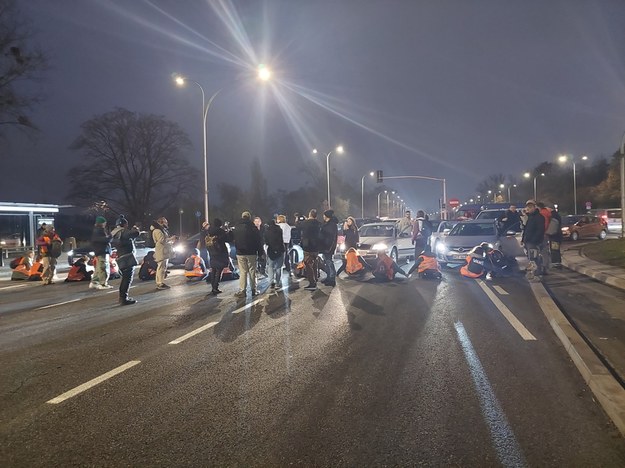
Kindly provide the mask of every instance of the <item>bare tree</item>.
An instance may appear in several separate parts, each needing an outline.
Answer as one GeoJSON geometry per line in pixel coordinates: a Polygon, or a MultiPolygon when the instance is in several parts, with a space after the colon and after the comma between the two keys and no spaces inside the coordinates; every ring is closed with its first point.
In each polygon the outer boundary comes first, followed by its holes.
{"type": "Polygon", "coordinates": [[[41,100],[41,95],[36,93],[30,93],[20,89],[22,83],[27,82],[37,81],[41,78],[40,73],[46,69],[46,60],[42,51],[29,45],[33,35],[26,21],[22,19],[15,0],[0,0],[0,136],[5,126],[14,126],[35,128],[27,115],[34,105],[41,100]]]}
{"type": "Polygon", "coordinates": [[[193,194],[201,196],[197,171],[191,168],[183,153],[190,147],[189,138],[178,125],[159,116],[134,113],[125,109],[119,108],[111,112],[96,116],[82,125],[82,135],[76,139],[71,148],[80,151],[83,157],[83,162],[69,171],[71,190],[69,194],[72,200],[79,200],[88,205],[104,201],[115,211],[124,213],[132,219],[143,220],[150,216],[163,213],[181,197],[193,194]]]}

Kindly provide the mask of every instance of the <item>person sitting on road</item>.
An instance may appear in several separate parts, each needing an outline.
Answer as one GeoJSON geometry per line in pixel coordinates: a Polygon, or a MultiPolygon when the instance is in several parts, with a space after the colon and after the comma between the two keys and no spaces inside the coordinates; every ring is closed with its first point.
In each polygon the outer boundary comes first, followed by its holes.
{"type": "Polygon", "coordinates": [[[88,259],[88,255],[82,255],[73,263],[64,282],[70,282],[91,281],[92,273],[94,272],[87,269],[88,259]]]}
{"type": "Polygon", "coordinates": [[[345,267],[344,271],[350,276],[361,276],[372,269],[370,265],[360,256],[355,248],[350,247],[345,254],[345,267]]]}
{"type": "Polygon", "coordinates": [[[427,245],[408,272],[409,278],[416,269],[419,278],[425,278],[442,279],[442,274],[440,270],[438,262],[434,253],[432,253],[430,246],[427,245]]]}
{"type": "Polygon", "coordinates": [[[484,267],[488,275],[489,273],[493,277],[510,276],[512,273],[512,266],[507,257],[499,250],[494,248],[486,242],[484,242],[479,245],[483,250],[485,254],[485,263],[484,267]]]}
{"type": "Polygon", "coordinates": [[[406,277],[409,277],[387,253],[386,251],[379,251],[377,257],[377,262],[372,271],[373,276],[380,281],[390,281],[394,280],[396,274],[400,274],[406,277]]]}
{"type": "Polygon", "coordinates": [[[29,251],[23,256],[19,257],[12,261],[10,265],[12,270],[11,280],[30,280],[31,269],[33,265],[34,253],[33,251],[29,251]]]}
{"type": "Polygon", "coordinates": [[[204,280],[207,275],[207,271],[206,266],[203,259],[201,258],[199,249],[195,248],[191,256],[186,259],[185,264],[185,268],[184,275],[188,281],[197,281],[204,280]]]}
{"type": "Polygon", "coordinates": [[[475,279],[486,276],[487,272],[485,265],[485,254],[484,249],[480,246],[475,246],[469,253],[465,259],[466,263],[459,269],[462,276],[475,279]]]}
{"type": "Polygon", "coordinates": [[[145,255],[141,263],[139,274],[139,278],[144,281],[154,280],[156,276],[156,270],[158,265],[154,257],[155,252],[152,250],[145,255]]]}

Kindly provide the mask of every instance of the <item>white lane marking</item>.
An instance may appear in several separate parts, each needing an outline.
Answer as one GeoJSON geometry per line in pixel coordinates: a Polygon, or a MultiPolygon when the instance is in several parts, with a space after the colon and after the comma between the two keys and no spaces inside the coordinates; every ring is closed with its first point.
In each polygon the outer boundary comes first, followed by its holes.
{"type": "Polygon", "coordinates": [[[168,343],[169,344],[178,344],[193,336],[202,332],[218,324],[220,322],[211,322],[207,324],[186,334],[179,338],[168,343]]]}
{"type": "Polygon", "coordinates": [[[46,402],[50,404],[58,404],[83,392],[97,385],[134,366],[140,363],[142,361],[129,361],[129,362],[110,371],[85,383],[46,402]]]}
{"type": "Polygon", "coordinates": [[[497,294],[504,295],[508,295],[510,294],[501,287],[502,286],[494,285],[493,288],[494,289],[499,293],[497,294]]]}
{"type": "Polygon", "coordinates": [[[16,284],[18,285],[14,285],[3,287],[0,288],[0,291],[8,289],[21,288],[27,287],[29,285],[25,284],[16,284]]]}
{"type": "Polygon", "coordinates": [[[489,428],[493,442],[501,464],[506,467],[526,467],[523,454],[514,434],[500,405],[478,357],[462,323],[455,321],[454,326],[467,361],[480,403],[484,419],[489,428]]]}
{"type": "Polygon", "coordinates": [[[483,281],[478,280],[477,283],[497,308],[524,340],[537,340],[514,315],[489,288],[485,285],[483,281]]]}
{"type": "Polygon", "coordinates": [[[77,299],[71,300],[59,303],[52,304],[35,309],[36,310],[40,310],[58,306],[70,303],[76,302],[81,300],[83,299],[79,298],[77,299]]]}

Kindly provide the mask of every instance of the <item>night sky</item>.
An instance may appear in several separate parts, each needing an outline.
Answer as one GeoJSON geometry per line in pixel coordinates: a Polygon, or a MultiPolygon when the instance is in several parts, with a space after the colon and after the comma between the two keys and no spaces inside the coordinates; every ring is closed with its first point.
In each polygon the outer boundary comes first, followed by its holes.
{"type": "MultiPolygon", "coordinates": [[[[81,122],[120,106],[132,111],[157,114],[178,123],[189,135],[195,148],[188,158],[202,171],[201,93],[196,86],[176,87],[171,74],[178,72],[201,83],[208,95],[222,88],[208,114],[209,184],[213,195],[218,182],[228,181],[250,187],[250,161],[258,156],[271,189],[294,189],[307,182],[300,170],[305,159],[317,158],[319,170],[325,176],[325,156],[311,155],[313,146],[328,151],[342,143],[347,153],[331,156],[331,168],[359,189],[362,175],[379,168],[387,175],[421,175],[448,179],[448,197],[469,198],[480,181],[493,172],[518,176],[543,161],[554,161],[559,153],[608,157],[619,147],[625,124],[625,1],[619,0],[453,0],[400,0],[170,1],[22,0],[18,4],[37,32],[36,40],[48,54],[51,67],[42,85],[48,99],[30,115],[41,131],[33,142],[14,130],[3,143],[0,200],[63,203],[67,189],[66,170],[77,162],[80,155],[67,148],[80,133],[81,122]],[[271,67],[275,78],[270,84],[256,81],[254,71],[259,62],[271,67]]],[[[440,196],[440,183],[417,181],[389,181],[413,208],[434,209],[440,196]]]]}

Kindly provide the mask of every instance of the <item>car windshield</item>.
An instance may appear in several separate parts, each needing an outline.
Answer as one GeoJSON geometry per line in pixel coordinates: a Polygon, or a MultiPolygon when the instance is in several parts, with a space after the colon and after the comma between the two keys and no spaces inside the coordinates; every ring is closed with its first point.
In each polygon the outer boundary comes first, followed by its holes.
{"type": "Polygon", "coordinates": [[[476,218],[477,219],[496,219],[501,215],[505,213],[505,210],[494,210],[492,211],[483,211],[478,214],[476,218]]]}
{"type": "Polygon", "coordinates": [[[393,237],[393,225],[363,225],[360,230],[360,237],[393,237]]]}
{"type": "Polygon", "coordinates": [[[450,231],[449,236],[491,236],[495,235],[495,226],[491,221],[486,223],[459,223],[450,231]]]}

